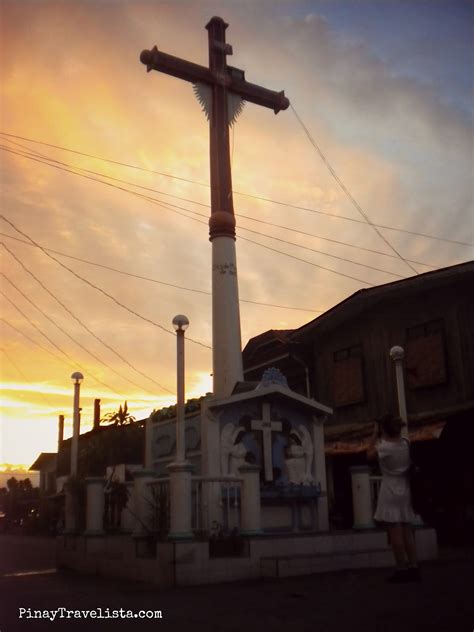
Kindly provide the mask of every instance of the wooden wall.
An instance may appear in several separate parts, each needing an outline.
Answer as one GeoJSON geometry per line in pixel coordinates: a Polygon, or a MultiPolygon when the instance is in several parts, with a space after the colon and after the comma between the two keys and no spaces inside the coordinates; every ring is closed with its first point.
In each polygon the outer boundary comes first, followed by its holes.
{"type": "MultiPolygon", "coordinates": [[[[427,289],[415,295],[384,299],[333,327],[328,320],[320,330],[316,327],[305,335],[305,344],[311,347],[313,370],[313,394],[316,399],[335,408],[334,422],[347,423],[370,421],[387,411],[397,412],[396,382],[393,362],[388,355],[392,346],[397,345],[416,350],[427,370],[434,367],[440,352],[436,334],[431,334],[425,348],[410,341],[410,329],[415,334],[420,326],[428,324],[428,330],[440,324],[446,379],[442,379],[441,367],[436,368],[427,376],[438,383],[423,385],[426,376],[422,376],[421,386],[409,388],[409,384],[417,383],[406,374],[408,412],[412,414],[447,408],[474,400],[474,300],[469,293],[465,282],[448,286],[437,290],[427,289]],[[346,349],[352,349],[356,353],[359,346],[365,392],[362,401],[337,405],[342,396],[337,387],[340,374],[350,381],[350,377],[340,370],[335,355],[346,349]]],[[[357,384],[355,379],[348,401],[357,394],[357,384]]],[[[356,367],[358,361],[352,360],[352,367],[356,367]]],[[[351,362],[347,362],[349,374],[351,362]]]]}

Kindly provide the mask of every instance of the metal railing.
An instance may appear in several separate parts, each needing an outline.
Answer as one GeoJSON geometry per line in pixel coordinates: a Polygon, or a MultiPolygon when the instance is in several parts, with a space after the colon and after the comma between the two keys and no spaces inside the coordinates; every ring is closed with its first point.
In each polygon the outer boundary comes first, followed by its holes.
{"type": "Polygon", "coordinates": [[[118,531],[121,527],[121,521],[122,511],[127,504],[128,500],[128,493],[126,485],[119,481],[109,481],[104,489],[104,505],[103,526],[106,531],[118,531]]]}
{"type": "Polygon", "coordinates": [[[165,537],[169,533],[170,525],[170,481],[169,477],[162,477],[154,480],[148,484],[152,490],[151,509],[152,514],[151,527],[153,531],[157,533],[159,537],[165,537]]]}
{"type": "Polygon", "coordinates": [[[192,527],[194,531],[205,532],[210,532],[215,521],[210,518],[209,509],[212,503],[220,508],[220,514],[218,522],[224,530],[229,531],[240,528],[241,488],[242,480],[236,477],[225,476],[211,477],[194,476],[192,480],[192,527]]]}
{"type": "MultiPolygon", "coordinates": [[[[192,531],[209,534],[213,529],[213,523],[218,524],[220,529],[229,532],[240,529],[241,495],[242,479],[228,476],[207,477],[199,476],[193,476],[191,480],[191,519],[192,531]],[[209,509],[213,506],[219,508],[218,516],[211,517],[209,509]]],[[[152,491],[151,509],[152,515],[151,528],[160,537],[164,537],[168,534],[170,527],[170,477],[162,477],[148,483],[152,491]]]]}

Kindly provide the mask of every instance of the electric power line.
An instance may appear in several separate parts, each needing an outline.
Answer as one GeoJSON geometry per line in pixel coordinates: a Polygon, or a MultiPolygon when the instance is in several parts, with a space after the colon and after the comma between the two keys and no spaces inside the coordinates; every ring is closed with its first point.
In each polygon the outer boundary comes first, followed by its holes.
{"type": "MultiPolygon", "coordinates": [[[[267,221],[236,213],[236,216],[245,219],[272,226],[277,228],[318,239],[362,251],[399,260],[397,256],[389,253],[360,246],[334,239],[325,237],[297,229],[267,221]]],[[[419,265],[428,267],[436,270],[439,266],[436,266],[414,260],[407,259],[407,261],[419,265]]]]}
{"type": "MultiPolygon", "coordinates": [[[[149,187],[144,186],[111,176],[110,175],[75,166],[59,161],[39,152],[33,151],[24,145],[7,139],[10,143],[19,147],[27,151],[25,157],[31,157],[38,156],[50,162],[56,163],[72,169],[83,171],[100,177],[104,177],[110,180],[162,195],[208,208],[210,208],[210,204],[171,194],[149,187]]],[[[236,217],[242,218],[266,225],[272,226],[278,228],[299,234],[353,248],[382,256],[394,258],[399,260],[399,256],[359,246],[338,240],[327,238],[293,228],[276,224],[272,222],[267,221],[237,213],[234,213],[236,217]]],[[[436,269],[438,267],[432,265],[417,261],[406,259],[408,262],[436,269]]],[[[315,251],[326,256],[335,257],[329,253],[316,250],[315,251]]],[[[347,261],[351,263],[356,263],[349,260],[347,261]]],[[[4,147],[0,146],[3,150],[4,147]]]]}
{"type": "MultiPolygon", "coordinates": [[[[264,237],[278,240],[278,238],[274,238],[268,235],[264,234],[244,228],[240,228],[237,232],[239,235],[239,239],[276,253],[293,259],[312,266],[358,282],[366,285],[373,286],[375,285],[367,281],[341,272],[321,265],[316,263],[279,250],[258,242],[251,240],[240,235],[240,230],[247,230],[250,232],[255,233],[264,237]]],[[[175,213],[175,205],[163,202],[158,202],[152,198],[130,191],[133,194],[146,199],[175,213]]],[[[190,216],[184,215],[185,217],[206,225],[208,223],[190,216]]],[[[199,213],[188,209],[182,209],[194,215],[203,215],[199,213]]],[[[290,242],[284,242],[293,245],[297,245],[290,242]]],[[[178,214],[183,215],[183,213],[178,214]]]]}
{"type": "MultiPolygon", "coordinates": [[[[49,252],[93,266],[101,268],[127,276],[174,288],[210,296],[212,292],[193,288],[191,288],[166,282],[150,277],[143,276],[103,264],[78,257],[59,251],[50,248],[42,247],[49,252]]],[[[244,302],[261,306],[308,312],[323,313],[323,310],[317,310],[310,308],[298,307],[266,303],[244,299],[240,299],[240,302],[244,302]]],[[[0,232],[0,236],[17,241],[30,247],[36,248],[37,246],[25,240],[0,232]]]]}
{"type": "MultiPolygon", "coordinates": [[[[97,361],[124,380],[144,391],[150,394],[155,395],[155,394],[132,380],[124,376],[103,360],[72,336],[62,327],[57,323],[45,312],[14,283],[2,272],[0,272],[1,276],[36,309],[50,322],[65,335],[76,344],[90,355],[97,361]]],[[[45,287],[7,247],[7,250],[24,269],[47,291],[54,297],[45,287]]],[[[2,245],[6,248],[5,244],[1,243],[0,245],[2,245]]]]}
{"type": "MultiPolygon", "coordinates": [[[[0,348],[0,350],[5,356],[19,374],[25,382],[30,383],[28,384],[34,385],[32,381],[26,376],[6,350],[4,348],[0,348]]],[[[42,391],[38,391],[39,393],[44,399],[51,408],[56,410],[60,407],[54,405],[49,399],[42,391]]]]}
{"type": "MultiPolygon", "coordinates": [[[[131,309],[113,296],[98,286],[92,283],[80,275],[50,254],[40,245],[36,242],[28,235],[19,229],[9,220],[2,214],[0,218],[5,221],[20,234],[27,238],[35,245],[48,257],[56,262],[60,266],[68,271],[74,276],[113,301],[115,303],[130,313],[160,329],[168,333],[174,337],[175,333],[167,329],[163,326],[131,309]]],[[[208,349],[212,348],[207,345],[188,336],[187,340],[208,349]]]]}
{"type": "MultiPolygon", "coordinates": [[[[358,262],[352,260],[298,244],[266,234],[244,227],[239,227],[239,229],[270,238],[283,243],[301,248],[349,263],[385,273],[400,278],[404,278],[403,276],[372,266],[358,262]]],[[[86,172],[97,176],[104,177],[117,182],[160,194],[169,195],[152,188],[143,186],[97,172],[79,167],[75,167],[66,163],[51,159],[43,154],[37,154],[47,160],[60,164],[69,168],[86,172]]],[[[170,207],[177,208],[207,218],[207,215],[188,209],[152,198],[156,201],[165,204],[170,207]]],[[[196,204],[210,208],[210,204],[205,204],[177,196],[171,196],[191,203],[196,204]]],[[[245,216],[248,219],[269,225],[275,225],[270,222],[265,222],[258,219],[245,216]]],[[[286,230],[293,230],[279,225],[278,228],[282,228],[286,230]]],[[[237,217],[243,217],[242,215],[236,214],[237,217]]],[[[400,258],[396,255],[394,258],[400,258]]],[[[293,232],[301,232],[295,230],[293,232]]]]}
{"type": "Polygon", "coordinates": [[[79,368],[86,373],[90,375],[100,384],[121,397],[123,397],[123,395],[113,388],[95,376],[89,371],[83,367],[78,363],[66,352],[58,345],[33,322],[1,289],[0,293],[29,323],[35,329],[44,337],[69,360],[69,365],[75,369],[79,368]]]}
{"type": "Polygon", "coordinates": [[[328,256],[344,262],[349,263],[387,274],[400,278],[406,278],[402,275],[400,275],[383,269],[358,262],[342,257],[326,253],[313,248],[285,240],[274,236],[266,235],[262,234],[261,232],[246,228],[241,227],[240,230],[244,230],[251,233],[270,238],[274,240],[306,250],[328,256]]]}
{"type": "MultiPolygon", "coordinates": [[[[138,369],[112,347],[96,334],[75,315],[73,311],[69,308],[31,271],[27,267],[6,245],[4,242],[0,242],[0,245],[4,247],[7,251],[28,274],[71,316],[75,321],[99,342],[125,363],[138,373],[151,381],[162,389],[174,395],[174,393],[154,380],[138,369]]],[[[114,369],[87,349],[83,347],[93,357],[122,378],[137,386],[143,390],[143,387],[124,377],[114,369]]],[[[67,332],[62,331],[75,342],[80,345],[80,343],[71,337],[67,332]]],[[[148,391],[151,394],[155,394],[148,391]]]]}
{"type": "MultiPolygon", "coordinates": [[[[207,221],[202,221],[178,211],[177,209],[202,217],[208,217],[198,212],[165,202],[156,199],[122,187],[101,180],[94,177],[79,173],[70,169],[65,168],[55,164],[51,164],[40,159],[29,156],[25,156],[8,148],[5,149],[10,152],[46,165],[51,166],[57,169],[71,173],[74,175],[98,182],[105,185],[119,190],[124,191],[155,204],[161,207],[166,208],[177,214],[207,226],[207,221]]],[[[367,285],[371,286],[375,285],[369,282],[321,265],[295,256],[247,239],[242,238],[244,240],[267,249],[278,254],[295,259],[312,266],[361,283],[367,285]]],[[[272,239],[274,237],[249,229],[241,228],[238,230],[249,230],[262,236],[272,239]]],[[[378,269],[382,272],[389,274],[394,274],[384,270],[378,269]]],[[[173,333],[159,325],[157,325],[169,333],[173,333]]],[[[290,245],[297,245],[291,242],[284,241],[290,245]]],[[[364,265],[357,262],[351,262],[357,265],[364,265]]],[[[314,249],[310,249],[316,252],[321,252],[314,249]]],[[[59,262],[60,264],[67,268],[68,267],[59,262]]],[[[193,341],[192,337],[187,339],[193,341]]],[[[49,256],[57,261],[53,256],[49,256]]],[[[334,257],[332,254],[327,256],[334,257]]],[[[105,292],[100,288],[99,291],[105,292]]],[[[197,344],[203,344],[198,342],[197,344]]],[[[90,284],[87,280],[86,282],[90,284]]]]}
{"type": "MultiPolygon", "coordinates": [[[[29,138],[0,131],[1,135],[61,150],[67,152],[125,167],[170,178],[205,187],[210,188],[210,184],[184,178],[171,174],[161,172],[131,164],[112,160],[76,150],[29,138]]],[[[233,190],[234,194],[262,201],[269,203],[323,215],[337,219],[344,220],[367,225],[367,222],[356,218],[339,215],[286,202],[244,192],[233,190]]],[[[408,234],[434,240],[465,246],[473,246],[474,244],[466,242],[436,236],[380,224],[372,223],[373,226],[384,229],[408,234]]]]}
{"type": "MultiPolygon", "coordinates": [[[[50,350],[39,343],[12,324],[10,323],[2,317],[0,317],[0,321],[7,325],[29,341],[30,342],[41,349],[45,352],[53,357],[62,364],[65,363],[64,359],[52,352],[50,350]]],[[[76,364],[69,366],[76,368],[76,364]]]]}
{"type": "Polygon", "coordinates": [[[355,199],[336,173],[326,157],[312,136],[293,106],[293,105],[290,106],[310,142],[322,160],[337,183],[356,209],[370,226],[374,229],[377,234],[404,263],[416,274],[418,274],[418,272],[398,251],[387,239],[373,222],[355,199]]]}

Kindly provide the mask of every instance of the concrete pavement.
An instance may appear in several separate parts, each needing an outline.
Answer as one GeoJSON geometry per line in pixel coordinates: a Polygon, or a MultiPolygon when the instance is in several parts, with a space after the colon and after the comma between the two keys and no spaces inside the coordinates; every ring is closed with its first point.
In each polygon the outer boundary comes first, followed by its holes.
{"type": "Polygon", "coordinates": [[[62,572],[30,575],[19,575],[12,572],[12,563],[25,572],[29,557],[36,571],[40,570],[43,556],[43,569],[51,568],[46,540],[35,549],[35,538],[16,538],[0,535],[0,632],[50,630],[69,632],[76,630],[112,630],[119,632],[162,629],[167,631],[218,632],[256,631],[277,632],[303,630],[323,632],[366,632],[382,630],[386,632],[437,631],[472,631],[474,627],[474,549],[459,551],[423,566],[423,581],[419,584],[391,585],[385,581],[390,572],[385,569],[370,569],[346,571],[302,577],[185,588],[163,591],[135,583],[108,580],[62,572]],[[57,618],[53,621],[19,617],[19,608],[35,610],[55,610],[61,607],[68,610],[103,609],[101,614],[121,609],[136,614],[141,610],[162,610],[162,619],[95,619],[57,618]]]}

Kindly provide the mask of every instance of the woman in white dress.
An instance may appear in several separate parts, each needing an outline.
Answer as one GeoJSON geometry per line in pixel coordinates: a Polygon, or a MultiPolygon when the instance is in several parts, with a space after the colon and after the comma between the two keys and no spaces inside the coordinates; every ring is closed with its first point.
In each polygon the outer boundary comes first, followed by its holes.
{"type": "Polygon", "coordinates": [[[410,459],[409,442],[401,436],[402,421],[394,418],[390,415],[385,415],[377,423],[367,451],[367,457],[373,460],[378,458],[379,463],[382,474],[382,481],[378,498],[376,511],[374,517],[376,521],[385,523],[389,534],[390,542],[397,566],[396,571],[389,581],[395,583],[410,581],[419,581],[420,577],[418,569],[414,534],[412,526],[415,516],[412,506],[409,479],[410,459]]]}

